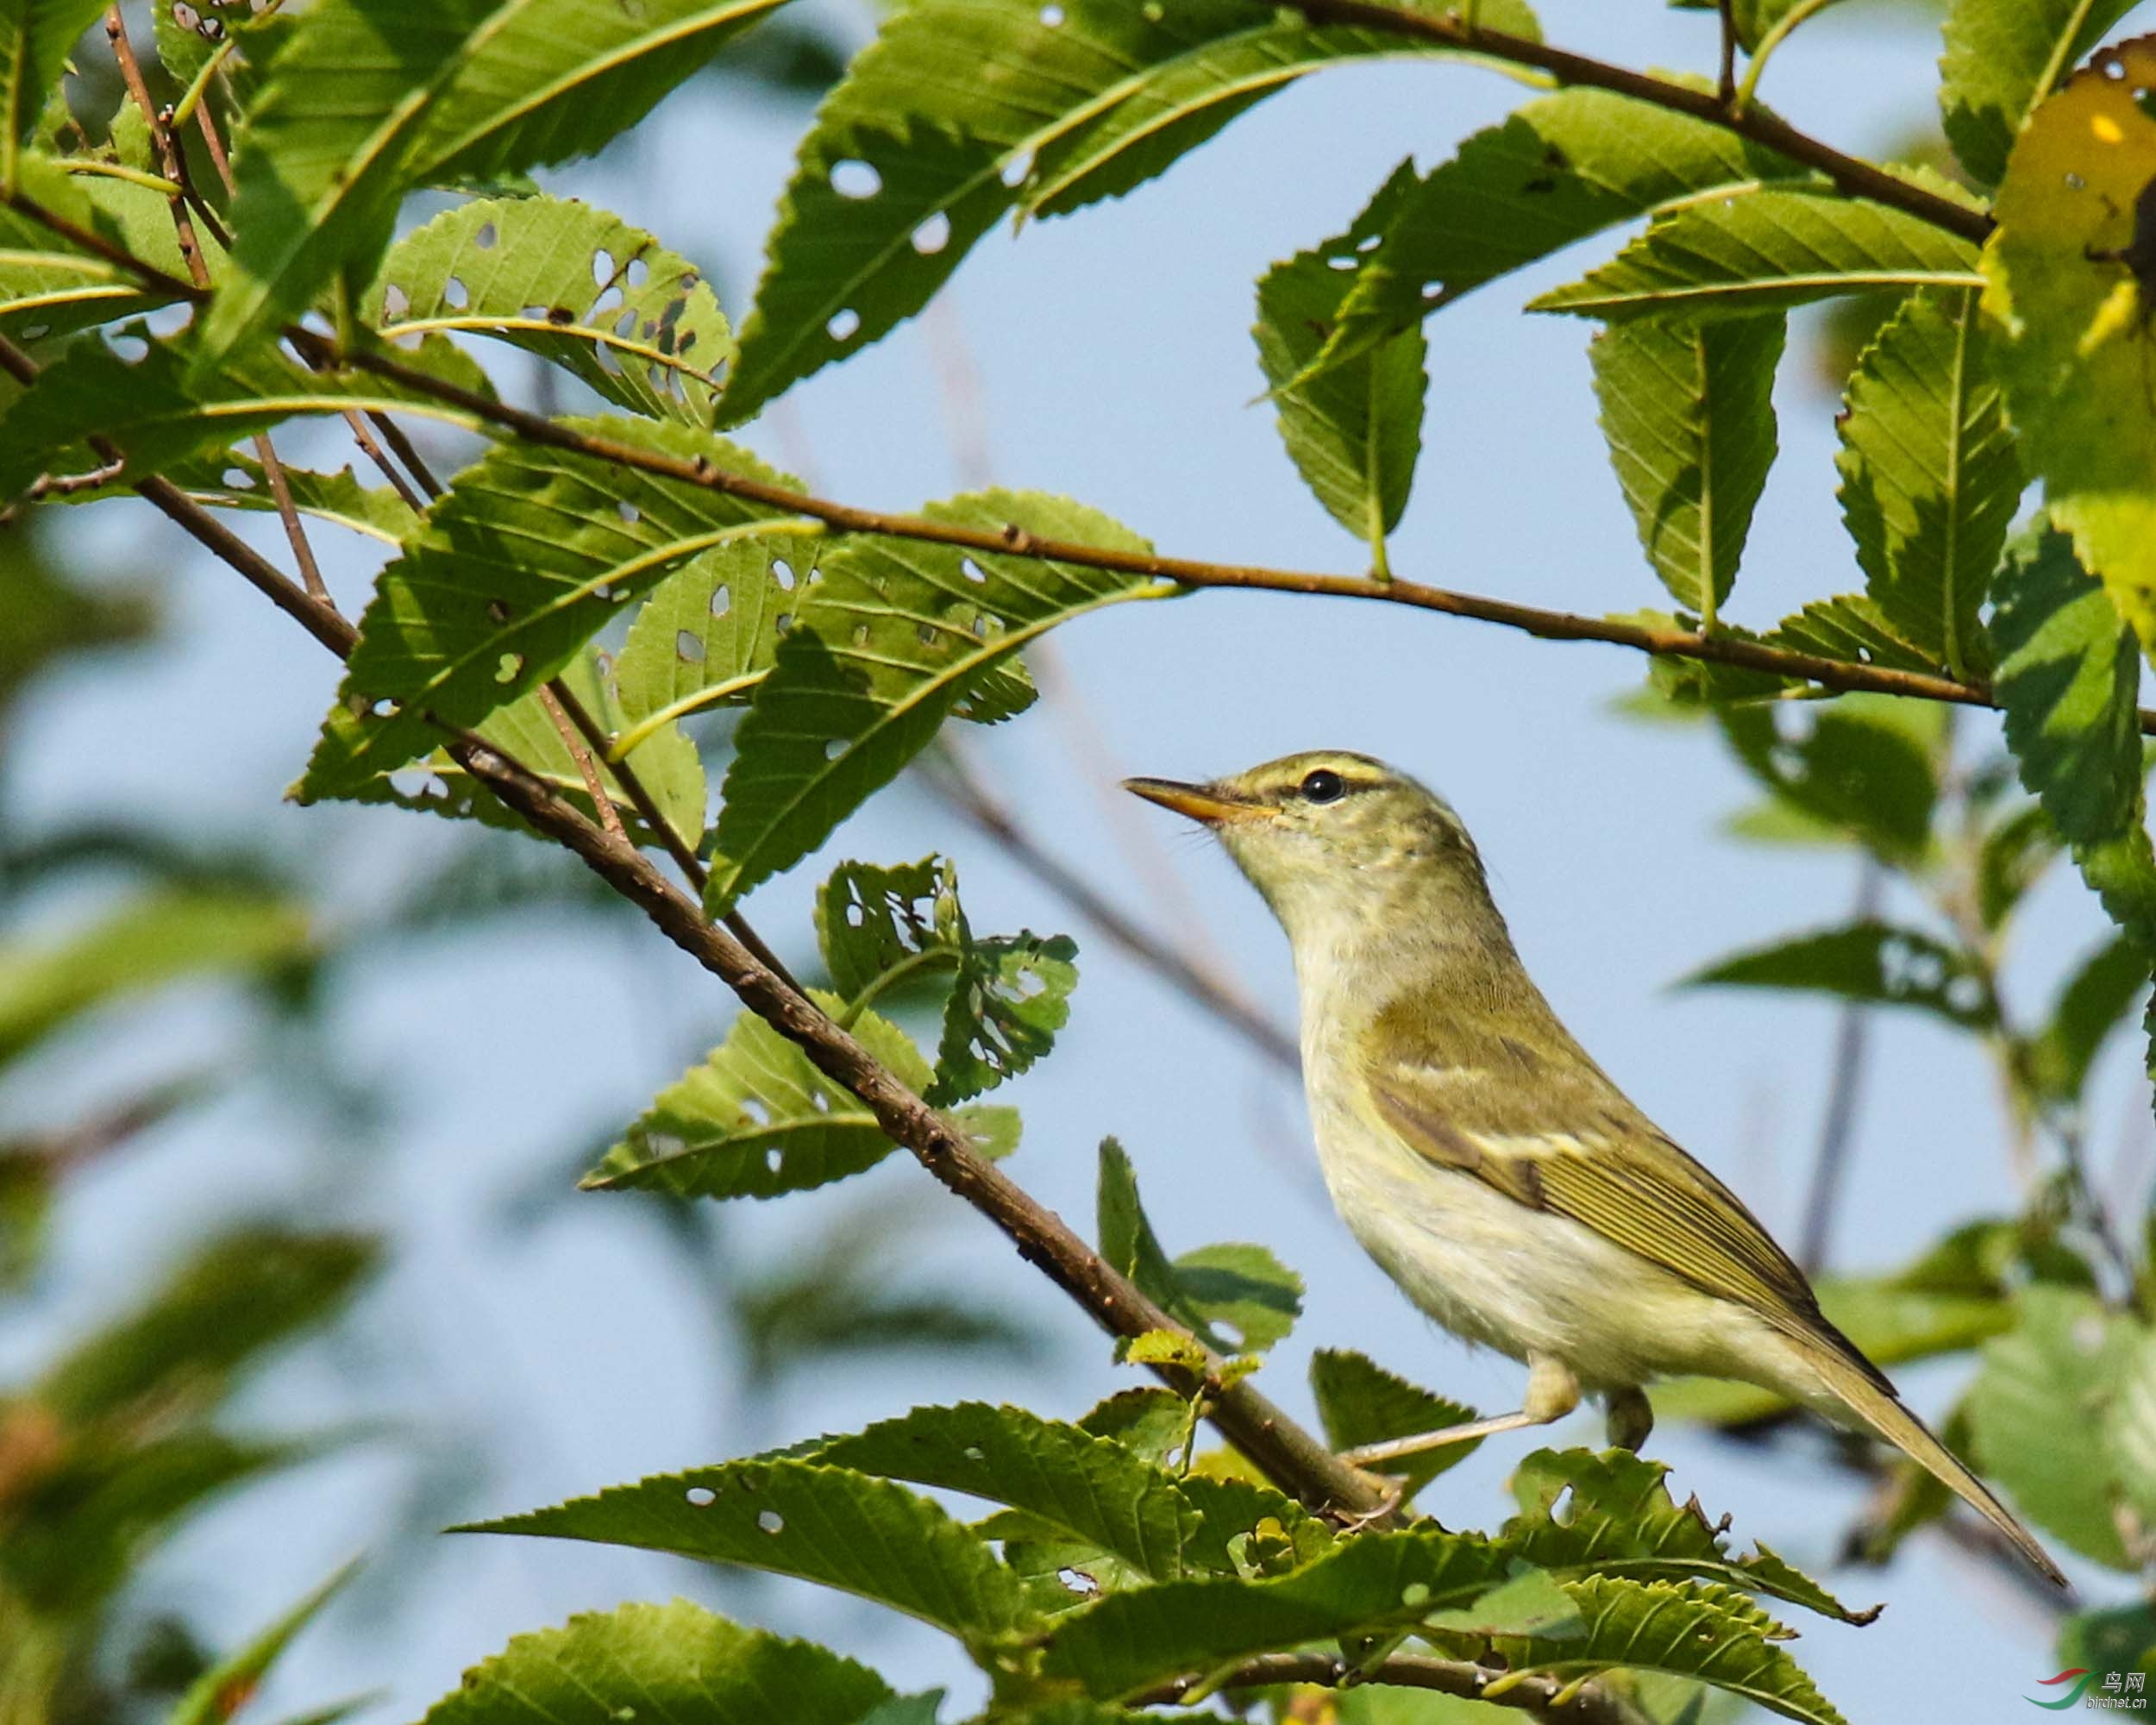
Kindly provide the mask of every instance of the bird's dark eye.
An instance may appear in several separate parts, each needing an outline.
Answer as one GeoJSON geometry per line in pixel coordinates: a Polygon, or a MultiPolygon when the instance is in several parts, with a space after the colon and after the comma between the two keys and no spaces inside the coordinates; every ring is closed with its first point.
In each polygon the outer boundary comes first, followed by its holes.
{"type": "Polygon", "coordinates": [[[1341,776],[1332,770],[1321,768],[1312,771],[1301,782],[1300,791],[1303,797],[1311,803],[1326,804],[1337,800],[1345,794],[1346,787],[1341,776]]]}

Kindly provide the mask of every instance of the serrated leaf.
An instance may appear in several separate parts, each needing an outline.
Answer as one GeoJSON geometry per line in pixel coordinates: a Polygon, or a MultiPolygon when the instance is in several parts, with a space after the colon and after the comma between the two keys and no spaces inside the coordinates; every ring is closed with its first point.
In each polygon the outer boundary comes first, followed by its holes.
{"type": "Polygon", "coordinates": [[[769,1459],[733,1462],[649,1478],[545,1509],[468,1526],[457,1531],[525,1534],[629,1546],[793,1576],[875,1601],[933,1625],[978,1647],[1025,1628],[1031,1615],[1016,1578],[998,1562],[990,1546],[931,1502],[883,1479],[809,1462],[769,1459]]]}
{"type": "Polygon", "coordinates": [[[1512,1491],[1521,1509],[1499,1534],[1527,1561],[1545,1570],[1622,1576],[1636,1580],[1707,1579],[1775,1596],[1843,1621],[1869,1622],[1876,1613],[1852,1613],[1827,1590],[1762,1546],[1752,1556],[1733,1556],[1723,1549],[1721,1530],[1709,1522],[1695,1499],[1677,1504],[1667,1488],[1668,1466],[1621,1450],[1538,1451],[1525,1460],[1513,1477],[1512,1491]]]}
{"type": "Polygon", "coordinates": [[[733,354],[730,329],[710,285],[695,267],[617,216],[576,201],[544,196],[475,199],[443,212],[395,244],[360,300],[361,312],[386,340],[432,332],[488,335],[563,367],[607,399],[643,415],[708,428],[714,416],[719,376],[733,354]]]}
{"type": "Polygon", "coordinates": [[[185,1691],[171,1714],[167,1725],[220,1725],[232,1716],[291,1641],[358,1572],[358,1563],[347,1564],[235,1653],[210,1667],[185,1691]]]}
{"type": "Polygon", "coordinates": [[[1420,448],[1426,343],[1419,325],[1387,338],[1363,354],[1305,383],[1297,383],[1331,336],[1366,247],[1391,223],[1418,184],[1411,161],[1401,164],[1346,232],[1273,267],[1258,282],[1256,337],[1262,368],[1276,407],[1278,427],[1292,461],[1323,507],[1346,530],[1370,548],[1375,566],[1385,568],[1384,540],[1404,514],[1420,448]]]}
{"type": "Polygon", "coordinates": [[[419,413],[476,430],[479,421],[409,388],[367,373],[308,371],[273,349],[256,349],[204,372],[190,357],[199,351],[188,336],[169,342],[153,340],[139,324],[117,332],[114,340],[145,350],[131,361],[103,341],[79,342],[68,348],[0,417],[0,498],[16,498],[47,469],[86,471],[97,464],[83,446],[93,434],[110,437],[122,447],[129,479],[156,474],[192,457],[216,452],[294,417],[374,410],[419,413]]]}
{"type": "MultiPolygon", "coordinates": [[[[404,766],[436,745],[442,725],[471,727],[555,675],[623,604],[699,553],[754,535],[778,516],[768,507],[689,482],[623,467],[580,452],[518,442],[496,447],[456,478],[403,553],[379,578],[342,685],[297,794],[302,801],[351,793],[373,776],[404,766]]],[[[689,429],[623,417],[565,421],[586,433],[778,483],[781,478],[743,451],[689,429]]]]}
{"type": "MultiPolygon", "coordinates": [[[[399,544],[417,530],[421,518],[392,486],[363,485],[350,466],[328,473],[285,466],[283,472],[293,505],[300,512],[392,545],[399,544]]],[[[196,464],[183,464],[167,472],[167,477],[196,500],[211,507],[274,513],[278,507],[260,461],[252,455],[229,449],[218,457],[196,464]]],[[[107,494],[102,487],[91,496],[107,494]]]]}
{"type": "Polygon", "coordinates": [[[2103,587],[2082,570],[2065,536],[2039,522],[2012,549],[1998,577],[1991,631],[1997,666],[1994,693],[2005,711],[2005,733],[2023,785],[2040,802],[2111,917],[2151,951],[2156,951],[2156,856],[2146,828],[2137,697],[2140,671],[2132,637],[2103,587]]]}
{"type": "Polygon", "coordinates": [[[210,359],[297,317],[342,267],[369,273],[404,193],[422,184],[505,174],[591,152],[634,123],[736,32],[774,8],[779,0],[649,0],[632,9],[605,0],[325,0],[300,15],[270,62],[233,147],[239,188],[233,206],[235,279],[217,296],[204,335],[210,359]]]}
{"type": "Polygon", "coordinates": [[[1925,220],[1891,207],[1817,191],[1769,189],[1684,206],[1658,217],[1617,257],[1576,282],[1530,301],[1528,310],[1592,317],[1612,322],[1645,317],[1706,319],[1752,316],[1839,295],[1888,290],[1980,288],[1975,247],[1925,220]]]}
{"type": "Polygon", "coordinates": [[[815,918],[819,950],[837,994],[848,1000],[870,1001],[897,976],[955,972],[961,962],[962,946],[955,868],[947,859],[932,856],[911,864],[881,866],[845,861],[836,868],[817,891],[815,918]]]}
{"type": "Polygon", "coordinates": [[[969,1402],[950,1408],[923,1407],[853,1435],[813,1440],[788,1450],[788,1455],[924,1486],[958,1491],[1024,1511],[1037,1522],[1086,1548],[1110,1553],[1144,1578],[1175,1580],[1190,1570],[1185,1549],[1198,1540],[1201,1521],[1172,1477],[1112,1440],[1012,1407],[969,1402]]]}
{"type": "Polygon", "coordinates": [[[1716,125],[1606,91],[1574,88],[1530,102],[1499,125],[1472,135],[1401,204],[1376,250],[1366,254],[1313,372],[1339,365],[1481,285],[1607,228],[1668,206],[1721,193],[1747,192],[1762,184],[1814,184],[1806,170],[1716,125]]]}
{"type": "MultiPolygon", "coordinates": [[[[1117,0],[1072,0],[1045,9],[1028,0],[927,0],[897,9],[820,107],[780,204],[724,409],[737,423],[801,378],[875,340],[924,304],[975,243],[1009,210],[1058,214],[1133,189],[1265,96],[1318,66],[1344,59],[1445,53],[1395,32],[1319,23],[1245,0],[1187,0],[1150,10],[1117,0]]],[[[1515,0],[1485,13],[1484,22],[1532,34],[1532,16],[1515,0]]]]}
{"type": "MultiPolygon", "coordinates": [[[[1467,1423],[1476,1417],[1476,1409],[1417,1387],[1352,1350],[1320,1349],[1313,1353],[1309,1371],[1311,1389],[1328,1443],[1337,1452],[1467,1423]]],[[[1411,1497],[1432,1479],[1463,1459],[1479,1446],[1480,1440],[1447,1445],[1383,1465],[1382,1472],[1404,1480],[1403,1498],[1411,1497]]]]}
{"type": "Polygon", "coordinates": [[[0,187],[11,191],[16,186],[16,146],[32,132],[49,90],[59,85],[66,59],[77,41],[104,10],[95,0],[0,0],[0,187]]]}
{"type": "MultiPolygon", "coordinates": [[[[736,737],[736,753],[727,775],[706,904],[716,911],[812,852],[856,806],[889,781],[931,739],[945,718],[1026,643],[1057,624],[1107,605],[1173,593],[1172,584],[1141,575],[915,542],[854,537],[823,555],[820,571],[736,737]]],[[[1092,509],[1041,494],[992,491],[927,507],[928,519],[1143,553],[1146,543],[1092,509]]]]}
{"type": "Polygon", "coordinates": [[[1514,1559],[1501,1547],[1473,1536],[1418,1528],[1399,1533],[1369,1533],[1345,1540],[1319,1559],[1282,1577],[1255,1582],[1203,1578],[1110,1595],[1062,1620],[1047,1640],[1044,1666],[1050,1676],[1072,1678],[1095,1699],[1126,1699],[1171,1678],[1288,1646],[1410,1628],[1445,1609],[1470,1604],[1509,1577],[1514,1559]]]}
{"type": "Polygon", "coordinates": [[[2115,1517],[2118,1487],[2107,1452],[2107,1413],[2134,1354],[2138,1327],[2108,1312],[2094,1295],[2039,1284],[2019,1295],[2017,1327],[1990,1343],[1967,1400],[1977,1460],[2031,1521],[2080,1553],[2115,1568],[2129,1565],[2115,1517]]]}
{"type": "Polygon", "coordinates": [[[936,1082],[925,1095],[938,1107],[975,1096],[1024,1071],[1050,1050],[1055,1034],[1068,1019],[1069,996],[1077,982],[1075,942],[1068,936],[1041,937],[1025,931],[1015,936],[963,940],[937,1053],[936,1082]]]}
{"type": "Polygon", "coordinates": [[[1790,1656],[1774,1642],[1787,1634],[1739,1593],[1705,1582],[1639,1584],[1616,1578],[1591,1577],[1564,1584],[1583,1620],[1580,1633],[1562,1637],[1498,1637],[1494,1644],[1514,1677],[1527,1673],[1570,1677],[1615,1668],[1649,1670],[1692,1678],[1746,1698],[1771,1712],[1812,1725],[1846,1725],[1790,1656]]]}
{"type": "Polygon", "coordinates": [[[624,753],[637,745],[643,733],[687,715],[718,705],[745,706],[773,662],[782,629],[791,626],[798,593],[797,561],[805,566],[809,551],[775,532],[744,540],[705,553],[661,582],[634,618],[616,663],[616,675],[629,728],[616,746],[624,753]]]}
{"type": "Polygon", "coordinates": [[[1984,310],[1999,327],[1995,364],[2009,412],[2055,526],[2071,533],[2082,564],[2099,578],[2140,638],[2144,652],[2156,652],[2156,104],[2146,94],[2156,83],[2156,36],[2145,36],[2104,51],[2037,110],[2017,142],[1996,203],[1997,226],[1984,253],[1984,310]]]}
{"type": "Polygon", "coordinates": [[[1301,1279],[1261,1245],[1232,1245],[1202,1247],[1169,1261],[1144,1213],[1130,1159],[1116,1139],[1104,1138],[1100,1150],[1097,1224],[1102,1255],[1152,1300],[1218,1353],[1263,1352],[1287,1334],[1300,1312],[1301,1279]]]}
{"type": "Polygon", "coordinates": [[[460,1688],[429,1709],[423,1725],[623,1725],[625,1718],[647,1725],[765,1725],[781,1717],[793,1725],[865,1725],[893,1693],[876,1673],[817,1644],[737,1626],[685,1599],[665,1604],[630,1603],[609,1611],[579,1615],[561,1627],[517,1636],[503,1651],[467,1671],[460,1688]]]}
{"type": "Polygon", "coordinates": [[[1601,420],[1616,473],[1651,566],[1677,603],[1698,613],[1709,630],[1732,588],[1753,512],[1777,449],[1771,386],[1786,334],[1781,317],[1733,319],[1682,329],[1658,323],[1616,324],[1598,334],[1590,348],[1601,420]]]}
{"type": "Polygon", "coordinates": [[[1783,619],[1763,640],[1768,644],[1845,662],[1870,664],[1896,669],[1929,671],[1936,668],[1939,656],[1924,651],[1898,633],[1874,599],[1867,594],[1849,594],[1808,603],[1801,611],[1783,619]]]}
{"type": "Polygon", "coordinates": [[[2033,111],[2067,72],[2136,3],[2130,0],[1953,0],[1942,23],[1940,107],[1944,129],[1959,161],[1978,185],[1993,185],[2006,173],[2010,148],[2033,111]]]}
{"type": "Polygon", "coordinates": [[[1911,295],[1866,350],[1848,387],[1846,411],[1840,417],[1839,497],[1871,599],[1898,636],[1923,649],[1933,667],[1964,681],[1989,675],[1989,655],[1978,614],[2023,487],[2020,465],[1991,373],[1975,292],[1911,295]]]}
{"type": "Polygon", "coordinates": [[[1931,822],[1938,795],[1936,755],[1939,709],[1934,705],[1856,694],[1827,703],[1726,708],[1716,714],[1725,737],[1745,768],[1773,794],[1808,815],[1846,830],[1888,862],[1904,867],[1921,865],[1930,842],[1931,822]]]}
{"type": "MultiPolygon", "coordinates": [[[[826,1184],[874,1166],[895,1147],[869,1107],[816,1068],[799,1047],[752,1013],[738,1015],[724,1043],[658,1096],[582,1182],[587,1189],[655,1188],[681,1197],[768,1197],[826,1184]]],[[[916,1092],[928,1087],[930,1070],[909,1036],[873,1013],[862,1013],[851,1032],[875,1057],[916,1092]]],[[[970,1132],[990,1137],[1008,1111],[964,1111],[954,1118],[970,1132]]],[[[833,1013],[843,1008],[842,998],[815,990],[817,1002],[833,1013]]]]}
{"type": "Polygon", "coordinates": [[[1147,1386],[1120,1391],[1097,1404],[1077,1423],[1087,1432],[1117,1442],[1158,1466],[1180,1471],[1194,1433],[1191,1402],[1163,1388],[1147,1386]]]}
{"type": "Polygon", "coordinates": [[[1986,1032],[1997,1029],[1999,1011],[1983,963],[1976,956],[1914,929],[1869,919],[1751,949],[1695,970],[1680,980],[1678,987],[1736,986],[1821,993],[1865,1003],[1915,1007],[1934,1014],[1959,1028],[1986,1032]]]}

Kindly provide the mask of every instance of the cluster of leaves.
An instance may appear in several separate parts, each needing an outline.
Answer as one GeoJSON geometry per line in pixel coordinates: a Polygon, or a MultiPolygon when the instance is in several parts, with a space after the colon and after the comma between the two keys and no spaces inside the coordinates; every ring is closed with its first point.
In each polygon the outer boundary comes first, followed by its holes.
{"type": "MultiPolygon", "coordinates": [[[[1131,531],[1068,499],[990,491],[928,505],[907,531],[836,531],[794,483],[718,434],[918,312],[998,218],[1053,217],[1133,190],[1296,78],[1351,60],[1521,58],[1539,39],[1525,0],[1483,0],[1465,22],[1431,7],[1279,9],[1251,0],[916,0],[891,12],[816,113],[738,336],[698,267],[622,217],[546,193],[529,176],[627,130],[780,0],[327,0],[290,15],[159,2],[161,93],[231,150],[232,181],[110,86],[60,78],[94,4],[0,0],[0,331],[21,358],[0,384],[0,497],[62,506],[157,480],[210,510],[291,508],[391,545],[298,793],[518,826],[468,768],[474,735],[597,817],[695,864],[713,916],[812,854],[955,719],[998,724],[1031,705],[1023,648],[1094,610],[1180,593],[1131,531]],[[420,510],[426,474],[270,469],[236,445],[298,417],[429,415],[492,440],[420,510]],[[543,425],[504,411],[465,340],[535,357],[589,399],[543,425]],[[714,818],[694,724],[721,707],[741,710],[714,818]],[[398,210],[424,190],[453,204],[399,239],[398,210]]],[[[1472,291],[1613,226],[1645,223],[1616,256],[1530,308],[1598,323],[1589,356],[1615,471],[1677,633],[1761,649],[1748,668],[1687,656],[1657,668],[1664,699],[1711,709],[1790,820],[1852,832],[1892,867],[1934,885],[1942,750],[1921,724],[1874,706],[1787,704],[1858,671],[2000,703],[2025,806],[1995,775],[1963,799],[1970,896],[1947,937],[1868,921],[1731,961],[1712,980],[1811,987],[1931,1010],[1994,1044],[2035,1127],[2070,1121],[2095,1051],[2156,955],[2156,866],[2144,824],[2136,642],[2156,647],[2155,44],[2126,43],[2067,77],[2126,6],[1954,0],[1940,100],[1963,181],[1915,168],[1830,174],[1690,84],[1556,88],[1423,172],[1404,163],[1339,233],[1270,269],[1257,285],[1257,354],[1291,460],[1383,578],[1421,435],[1427,317],[1472,291]],[[1893,306],[1848,380],[1840,488],[1863,591],[1825,595],[1764,631],[1728,620],[1746,533],[1777,445],[1771,389],[1792,307],[1881,295],[1893,306]],[[2031,1027],[1999,1002],[1996,938],[2050,846],[2070,854],[2122,931],[2031,1027]],[[2034,478],[2049,515],[2009,550],[2008,532],[2034,478]]],[[[1199,1396],[1120,1398],[1074,1427],[1002,1408],[924,1409],[854,1437],[623,1489],[494,1527],[640,1544],[799,1575],[878,1599],[944,1628],[993,1680],[996,1711],[1085,1724],[1148,1698],[1191,1700],[1251,1656],[1325,1642],[1370,1665],[1409,1637],[1483,1671],[1483,1694],[1630,1669],[1702,1679],[1803,1719],[1832,1719],[1749,1592],[1846,1614],[1769,1552],[1739,1561],[1639,1462],[1564,1454],[1529,1466],[1519,1517],[1489,1538],[1416,1527],[1342,1536],[1228,1460],[1188,1462],[1199,1396]],[[968,1527],[897,1480],[1001,1504],[968,1527]]],[[[1075,978],[1067,939],[974,934],[947,862],[838,869],[818,895],[824,1013],[991,1154],[1016,1146],[1017,1115],[974,1101],[1048,1051],[1075,978]],[[933,1058],[879,1004],[942,991],[933,1058]]],[[[837,1181],[888,1153],[887,1123],[765,1020],[750,1016],[624,1132],[586,1183],[699,1197],[769,1196],[837,1181]]],[[[936,1708],[831,1655],[674,1608],[634,1608],[519,1642],[439,1710],[445,1720],[617,1717],[649,1691],[736,1684],[746,1709],[782,1682],[798,1718],[929,1720],[936,1708]]],[[[2091,1284],[2021,1226],[1833,1300],[1858,1337],[1902,1358],[2000,1332],[2004,1374],[2091,1284]]],[[[1102,1157],[1103,1251],[1187,1331],[1135,1339],[1130,1352],[1219,1385],[1213,1352],[1262,1353],[1294,1314],[1294,1279],[1251,1246],[1166,1255],[1119,1150],[1102,1157]]],[[[1368,1442],[1451,1408],[1349,1356],[1326,1356],[1315,1389],[1335,1440],[1368,1442]]],[[[2088,1500],[2045,1475],[1996,1385],[1969,1402],[1980,1452],[2079,1549],[2088,1500]]],[[[2106,1505],[2140,1502],[2134,1393],[2105,1434],[2106,1505]]],[[[1803,7],[1731,8],[1754,78],[1803,7]]]]}

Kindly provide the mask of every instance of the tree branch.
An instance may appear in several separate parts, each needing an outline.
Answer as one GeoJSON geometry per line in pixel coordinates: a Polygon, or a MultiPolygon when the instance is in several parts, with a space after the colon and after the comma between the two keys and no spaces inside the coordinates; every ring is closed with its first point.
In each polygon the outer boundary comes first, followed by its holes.
{"type": "Polygon", "coordinates": [[[1338,1689],[1367,1682],[1429,1690],[1530,1712],[1554,1725],[1636,1725],[1640,1716],[1620,1698],[1597,1685],[1579,1686],[1553,1678],[1531,1677],[1517,1679],[1492,1696],[1484,1691],[1507,1674],[1501,1669],[1426,1656],[1394,1656],[1363,1677],[1343,1659],[1322,1653],[1280,1653],[1258,1656],[1237,1666],[1224,1677],[1198,1673],[1179,1678],[1129,1699],[1127,1705],[1138,1708],[1175,1704],[1202,1685],[1206,1692],[1301,1683],[1338,1689]]]}

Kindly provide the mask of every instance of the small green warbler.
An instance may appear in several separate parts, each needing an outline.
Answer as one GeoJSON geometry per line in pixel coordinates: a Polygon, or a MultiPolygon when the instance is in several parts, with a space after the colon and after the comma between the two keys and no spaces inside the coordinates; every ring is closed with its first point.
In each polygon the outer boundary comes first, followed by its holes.
{"type": "Polygon", "coordinates": [[[1369,1467],[1442,1444],[1552,1422],[1591,1393],[1605,1399],[1613,1442],[1635,1450],[1652,1428],[1644,1384],[1666,1375],[1699,1375],[1754,1383],[1843,1423],[1855,1421],[1906,1453],[1990,1520],[2046,1578],[2065,1579],[2034,1538],[1901,1402],[1888,1378],[1823,1315],[1805,1276],[1733,1194],[1651,1122],[1572,1038],[1520,963],[1469,833],[1446,803],[1404,775],[1357,753],[1301,753],[1205,785],[1134,778],[1128,790],[1210,827],[1275,914],[1290,940],[1299,983],[1305,1088],[1323,1172],[1336,1208],[1357,1239],[1414,1304],[1452,1333],[1526,1363],[1529,1382],[1520,1411],[1353,1451],[1345,1458],[1369,1467]]]}

